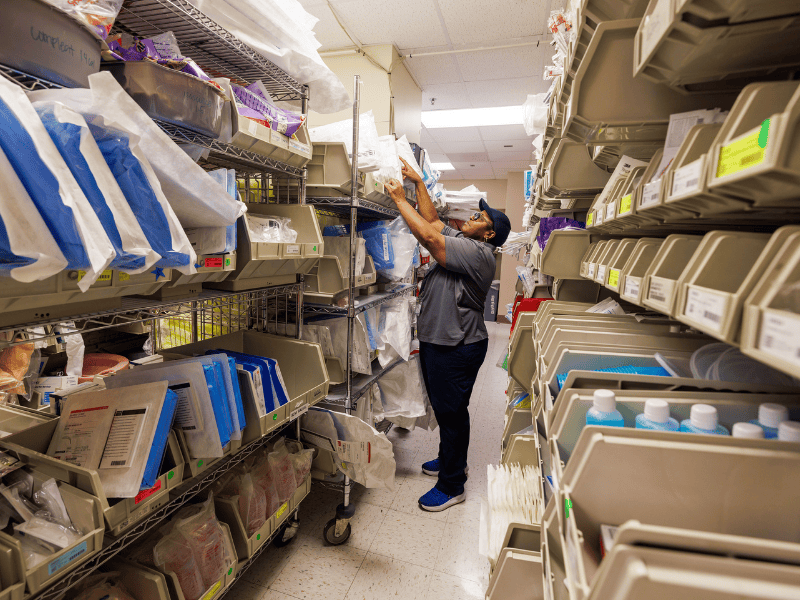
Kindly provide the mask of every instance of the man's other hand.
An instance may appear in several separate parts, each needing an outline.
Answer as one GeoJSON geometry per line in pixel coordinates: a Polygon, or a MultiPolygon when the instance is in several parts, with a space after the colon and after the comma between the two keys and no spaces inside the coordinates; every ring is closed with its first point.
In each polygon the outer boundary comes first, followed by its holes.
{"type": "Polygon", "coordinates": [[[422,177],[401,157],[399,157],[403,165],[402,170],[402,174],[404,178],[417,184],[422,182],[422,177]]]}
{"type": "Polygon", "coordinates": [[[386,190],[393,201],[397,204],[406,200],[405,191],[402,184],[394,178],[389,181],[385,185],[386,190]]]}

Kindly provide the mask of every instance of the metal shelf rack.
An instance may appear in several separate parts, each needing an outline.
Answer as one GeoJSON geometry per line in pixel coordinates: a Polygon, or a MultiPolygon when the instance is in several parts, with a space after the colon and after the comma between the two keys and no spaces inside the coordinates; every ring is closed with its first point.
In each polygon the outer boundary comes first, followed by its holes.
{"type": "MultiPolygon", "coordinates": [[[[396,298],[410,293],[415,289],[414,285],[408,284],[394,290],[360,297],[354,301],[353,308],[355,314],[361,313],[396,298]]],[[[309,303],[305,303],[303,307],[303,312],[308,315],[327,315],[348,316],[348,306],[341,307],[337,306],[309,303]]]]}
{"type": "MultiPolygon", "coordinates": [[[[315,206],[318,213],[329,216],[349,218],[350,214],[350,197],[311,197],[306,199],[306,203],[315,206]]],[[[393,219],[400,215],[399,211],[361,198],[356,198],[357,217],[360,219],[369,219],[380,220],[389,218],[393,219]]]]}
{"type": "MultiPolygon", "coordinates": [[[[352,408],[355,409],[357,402],[371,387],[376,382],[403,362],[403,358],[399,358],[381,368],[377,360],[373,361],[372,375],[358,375],[353,378],[350,396],[350,400],[353,405],[352,408]]],[[[322,404],[339,406],[345,406],[347,394],[347,385],[345,383],[329,387],[328,395],[322,402],[322,404]]]]}

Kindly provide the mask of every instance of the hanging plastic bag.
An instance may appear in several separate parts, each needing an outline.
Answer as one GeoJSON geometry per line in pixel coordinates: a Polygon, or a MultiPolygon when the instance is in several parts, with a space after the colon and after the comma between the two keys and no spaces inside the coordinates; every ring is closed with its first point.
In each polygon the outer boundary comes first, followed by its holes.
{"type": "Polygon", "coordinates": [[[89,30],[100,39],[106,39],[122,6],[124,0],[44,0],[82,23],[89,30]]]}
{"type": "Polygon", "coordinates": [[[240,482],[239,497],[238,504],[240,516],[246,528],[248,537],[252,536],[255,532],[263,526],[267,518],[266,507],[266,501],[263,488],[259,486],[254,485],[253,479],[249,473],[245,473],[241,478],[240,482]]]}
{"type": "Polygon", "coordinates": [[[62,104],[51,102],[35,102],[33,106],[49,134],[98,217],[114,247],[116,255],[109,267],[131,273],[144,272],[160,258],[150,245],[132,210],[104,159],[83,117],[62,104]]]}
{"type": "Polygon", "coordinates": [[[67,376],[83,377],[83,366],[85,351],[85,344],[81,333],[79,333],[73,321],[68,321],[55,326],[55,332],[64,336],[59,340],[63,340],[67,357],[67,364],[65,370],[67,376]]]}
{"type": "Polygon", "coordinates": [[[226,567],[226,548],[225,533],[215,515],[212,496],[201,505],[192,507],[188,510],[182,511],[184,516],[177,516],[174,523],[174,527],[186,540],[201,571],[204,589],[208,589],[220,579],[226,567]]]}
{"type": "Polygon", "coordinates": [[[115,251],[92,207],[84,195],[23,90],[4,78],[0,78],[0,146],[23,184],[68,263],[68,268],[86,270],[85,274],[78,283],[78,288],[85,292],[115,257],[115,251]]]}
{"type": "Polygon", "coordinates": [[[30,96],[35,100],[53,100],[61,102],[82,114],[89,113],[98,114],[140,137],[139,146],[143,151],[158,178],[163,192],[182,225],[186,227],[230,226],[246,209],[243,204],[235,201],[231,196],[185,153],[179,150],[176,145],[134,101],[109,72],[101,72],[89,76],[90,90],[80,89],[66,89],[35,92],[30,96]]]}
{"type": "Polygon", "coordinates": [[[292,453],[290,456],[294,468],[295,478],[297,487],[302,485],[310,474],[314,453],[314,449],[303,449],[296,453],[292,453]]]}
{"type": "Polygon", "coordinates": [[[383,368],[399,357],[405,361],[409,359],[412,339],[411,332],[411,302],[407,296],[402,296],[380,306],[380,332],[377,346],[379,362],[383,368]]]}
{"type": "Polygon", "coordinates": [[[437,184],[441,176],[440,172],[434,168],[427,150],[423,149],[422,152],[422,163],[421,167],[422,169],[423,179],[431,199],[433,199],[437,184]]]}
{"type": "Polygon", "coordinates": [[[273,479],[279,499],[281,503],[285,502],[291,498],[297,487],[293,465],[284,440],[280,439],[275,445],[273,451],[269,453],[268,458],[273,474],[273,479]]]}
{"type": "MultiPolygon", "coordinates": [[[[398,157],[404,159],[417,174],[424,179],[423,171],[419,164],[405,134],[396,141],[397,153],[398,157]]],[[[402,177],[397,179],[402,182],[403,181],[402,177]]]]}
{"type": "Polygon", "coordinates": [[[385,262],[381,269],[376,265],[376,271],[381,275],[391,281],[400,281],[408,276],[412,268],[417,253],[418,243],[401,215],[392,221],[386,229],[391,248],[392,258],[391,263],[385,262]]]}
{"type": "Polygon", "coordinates": [[[534,95],[528,95],[523,107],[523,125],[525,126],[526,134],[530,136],[544,134],[547,124],[548,105],[544,102],[547,92],[534,95]]]}
{"type": "Polygon", "coordinates": [[[400,364],[386,374],[377,382],[380,389],[385,418],[391,420],[395,417],[411,418],[415,419],[425,415],[427,411],[426,403],[427,395],[423,382],[419,359],[414,359],[400,364]]]}
{"type": "MultiPolygon", "coordinates": [[[[381,167],[381,148],[373,114],[371,110],[359,115],[358,169],[364,172],[371,172],[378,171],[381,167]]],[[[310,129],[309,134],[312,143],[333,143],[340,142],[345,144],[348,155],[352,156],[353,126],[353,121],[350,119],[310,129]]]]}
{"type": "Polygon", "coordinates": [[[167,573],[171,572],[175,574],[182,592],[186,600],[198,600],[206,590],[203,579],[202,574],[194,553],[188,541],[179,530],[174,528],[153,547],[153,554],[156,567],[163,572],[167,573]]]}
{"type": "Polygon", "coordinates": [[[255,486],[263,490],[265,498],[265,508],[267,516],[271,516],[278,510],[282,503],[279,498],[272,471],[271,465],[266,452],[255,454],[251,471],[251,475],[255,486]]]}
{"type": "Polygon", "coordinates": [[[401,163],[398,158],[396,140],[394,135],[379,136],[380,152],[380,158],[381,168],[375,175],[375,179],[380,182],[385,184],[392,179],[402,181],[401,163]]]}

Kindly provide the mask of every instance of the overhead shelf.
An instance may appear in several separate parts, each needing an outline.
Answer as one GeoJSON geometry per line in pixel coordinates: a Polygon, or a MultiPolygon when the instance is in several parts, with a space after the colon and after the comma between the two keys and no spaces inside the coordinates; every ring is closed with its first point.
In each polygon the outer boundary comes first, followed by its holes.
{"type": "MultiPolygon", "coordinates": [[[[332,216],[350,218],[350,197],[338,197],[310,197],[306,199],[306,203],[315,207],[318,213],[332,216]]],[[[398,210],[389,208],[358,197],[356,206],[357,210],[357,218],[362,219],[384,220],[396,218],[400,214],[398,210]]]]}
{"type": "Polygon", "coordinates": [[[702,93],[726,88],[738,91],[745,82],[773,77],[782,78],[800,66],[800,51],[795,43],[800,33],[800,18],[796,3],[791,0],[742,0],[711,4],[697,0],[651,0],[636,34],[634,66],[635,74],[652,82],[665,84],[679,91],[702,93]]]}
{"type": "Polygon", "coordinates": [[[587,196],[592,197],[602,190],[611,175],[593,163],[585,145],[566,139],[560,139],[545,172],[542,190],[544,194],[552,196],[587,196]]]}
{"type": "MultiPolygon", "coordinates": [[[[360,296],[355,299],[354,306],[354,312],[360,313],[392,300],[400,296],[412,293],[417,287],[409,284],[403,284],[395,287],[390,290],[373,294],[360,296]]],[[[303,312],[310,315],[330,314],[340,316],[346,316],[348,311],[347,307],[332,305],[309,303],[303,305],[303,312]]]]}

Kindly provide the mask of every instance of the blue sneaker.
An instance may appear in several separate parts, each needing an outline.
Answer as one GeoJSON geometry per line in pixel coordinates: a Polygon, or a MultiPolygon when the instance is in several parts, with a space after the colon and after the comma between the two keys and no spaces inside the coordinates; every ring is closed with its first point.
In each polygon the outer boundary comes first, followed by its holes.
{"type": "Polygon", "coordinates": [[[435,487],[424,495],[418,501],[420,508],[427,511],[434,512],[442,511],[454,505],[465,501],[466,496],[465,492],[457,496],[451,496],[446,494],[435,487]]]}
{"type": "MultiPolygon", "coordinates": [[[[422,468],[422,472],[427,475],[431,476],[438,477],[439,472],[440,468],[440,461],[438,458],[433,460],[423,463],[422,468]]],[[[468,465],[465,469],[465,475],[468,476],[469,468],[468,465]]]]}

